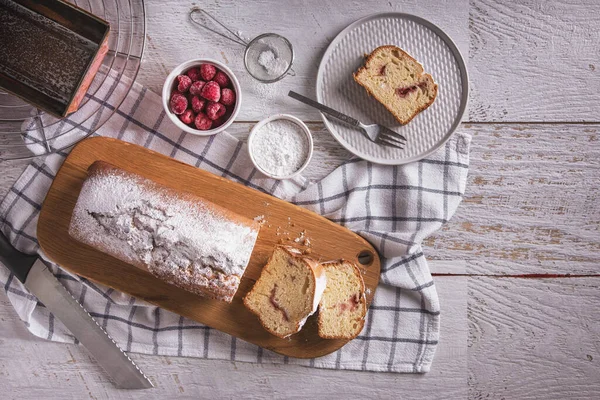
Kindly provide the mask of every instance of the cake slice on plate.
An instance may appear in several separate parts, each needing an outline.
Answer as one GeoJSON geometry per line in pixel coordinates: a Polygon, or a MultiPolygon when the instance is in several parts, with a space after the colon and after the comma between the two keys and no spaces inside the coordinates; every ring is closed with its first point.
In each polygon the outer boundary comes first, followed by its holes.
{"type": "Polygon", "coordinates": [[[377,100],[391,112],[399,123],[403,125],[411,121],[416,115],[430,106],[436,98],[438,87],[431,75],[424,72],[423,66],[407,53],[396,46],[387,45],[376,48],[368,55],[364,66],[353,74],[354,80],[366,89],[368,93],[377,100]]]}
{"type": "Polygon", "coordinates": [[[326,284],[326,278],[320,264],[316,261],[303,255],[299,250],[288,246],[277,246],[261,273],[261,275],[251,290],[244,298],[244,305],[252,312],[258,316],[263,327],[272,334],[281,338],[285,338],[300,331],[309,316],[313,314],[317,309],[326,284]]]}
{"type": "Polygon", "coordinates": [[[364,320],[367,310],[364,282],[359,268],[349,261],[341,260],[321,264],[327,278],[327,286],[321,300],[319,309],[318,332],[320,337],[328,339],[352,339],[359,335],[364,325],[364,320]]]}

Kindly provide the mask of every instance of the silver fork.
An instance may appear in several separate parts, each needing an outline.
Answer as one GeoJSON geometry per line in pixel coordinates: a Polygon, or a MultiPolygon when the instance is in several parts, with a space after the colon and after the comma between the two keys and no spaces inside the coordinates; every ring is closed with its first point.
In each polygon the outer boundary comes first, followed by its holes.
{"type": "Polygon", "coordinates": [[[382,125],[376,124],[366,125],[355,119],[320,103],[297,93],[293,91],[289,91],[288,96],[289,96],[319,110],[324,113],[352,126],[360,129],[372,142],[401,149],[403,149],[407,139],[402,135],[382,125]]]}

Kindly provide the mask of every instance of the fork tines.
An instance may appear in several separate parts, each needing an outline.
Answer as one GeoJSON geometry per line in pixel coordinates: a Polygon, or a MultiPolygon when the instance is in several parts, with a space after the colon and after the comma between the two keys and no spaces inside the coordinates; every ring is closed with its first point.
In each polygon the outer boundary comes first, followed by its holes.
{"type": "Polygon", "coordinates": [[[381,144],[402,149],[403,149],[406,142],[406,138],[402,135],[389,129],[385,129],[385,131],[381,131],[377,139],[381,144]]]}

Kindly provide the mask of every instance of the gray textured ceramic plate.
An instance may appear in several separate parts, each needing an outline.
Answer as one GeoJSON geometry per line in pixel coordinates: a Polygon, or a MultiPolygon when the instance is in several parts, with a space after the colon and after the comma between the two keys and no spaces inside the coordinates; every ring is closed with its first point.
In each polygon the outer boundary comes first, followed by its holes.
{"type": "Polygon", "coordinates": [[[420,17],[399,13],[384,13],[370,16],[356,21],[340,32],[327,49],[319,67],[317,79],[317,99],[324,104],[360,120],[365,123],[381,123],[402,134],[408,139],[404,150],[378,145],[368,140],[362,133],[331,118],[323,117],[324,123],[335,138],[349,151],[366,160],[382,164],[397,165],[416,161],[433,152],[446,142],[458,126],[466,109],[468,97],[468,78],[465,63],[456,45],[441,29],[420,17]],[[381,45],[396,45],[406,51],[419,61],[438,84],[438,94],[434,103],[405,126],[400,126],[390,113],[353,80],[352,74],[363,64],[365,55],[381,45]]]}

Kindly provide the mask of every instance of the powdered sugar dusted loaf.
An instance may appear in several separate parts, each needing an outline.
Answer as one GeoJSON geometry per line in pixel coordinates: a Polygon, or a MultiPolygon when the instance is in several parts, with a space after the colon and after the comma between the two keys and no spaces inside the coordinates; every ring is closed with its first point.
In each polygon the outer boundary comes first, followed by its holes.
{"type": "Polygon", "coordinates": [[[71,219],[69,234],[75,239],[126,262],[147,270],[157,277],[191,292],[213,298],[230,302],[237,291],[242,276],[248,263],[258,235],[259,224],[191,194],[179,192],[102,161],[98,161],[90,166],[71,219]]]}

